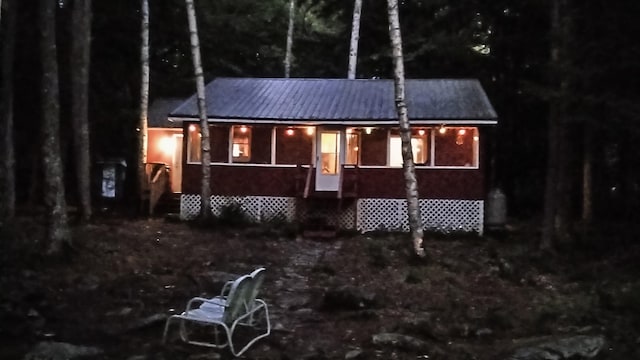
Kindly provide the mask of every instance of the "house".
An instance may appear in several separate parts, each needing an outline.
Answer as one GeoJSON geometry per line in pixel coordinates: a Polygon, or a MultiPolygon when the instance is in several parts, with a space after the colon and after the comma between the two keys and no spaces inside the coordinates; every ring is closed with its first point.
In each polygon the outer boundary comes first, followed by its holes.
{"type": "Polygon", "coordinates": [[[185,101],[181,98],[160,98],[153,101],[149,108],[148,115],[147,148],[147,164],[162,164],[167,166],[169,170],[169,180],[171,191],[175,193],[181,193],[181,174],[183,139],[182,124],[173,122],[168,120],[167,114],[185,101]]]}
{"type": "MultiPolygon", "coordinates": [[[[278,216],[291,220],[303,221],[314,218],[340,228],[368,231],[384,229],[393,230],[408,230],[407,210],[398,122],[395,106],[393,80],[368,80],[289,78],[217,78],[205,87],[211,146],[211,202],[214,214],[218,214],[226,205],[239,204],[248,216],[260,221],[278,216]]],[[[475,232],[482,233],[487,166],[485,138],[489,128],[497,124],[497,116],[479,81],[466,79],[406,80],[407,105],[412,129],[412,147],[419,187],[422,220],[426,230],[475,232]]],[[[199,213],[201,174],[198,109],[194,95],[172,111],[168,120],[182,125],[183,137],[181,183],[181,218],[192,219],[199,213]]]]}

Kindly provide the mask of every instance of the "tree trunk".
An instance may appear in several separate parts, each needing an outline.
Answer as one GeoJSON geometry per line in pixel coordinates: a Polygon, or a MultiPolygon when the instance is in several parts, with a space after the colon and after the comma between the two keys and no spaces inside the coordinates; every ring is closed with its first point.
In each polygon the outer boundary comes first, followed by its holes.
{"type": "Polygon", "coordinates": [[[211,210],[210,197],[211,192],[210,187],[210,150],[209,129],[207,115],[205,93],[204,76],[201,61],[199,39],[196,18],[196,14],[193,0],[185,0],[189,25],[190,38],[195,77],[197,93],[197,101],[199,114],[201,135],[202,182],[201,185],[201,209],[200,216],[203,221],[210,218],[212,214],[211,210]]]}
{"type": "Polygon", "coordinates": [[[59,87],[55,24],[56,6],[57,2],[49,0],[40,0],[40,20],[41,28],[40,32],[41,38],[42,83],[43,121],[42,127],[43,137],[42,155],[44,172],[44,198],[48,217],[47,236],[48,244],[47,255],[56,256],[61,254],[64,245],[70,245],[70,233],[68,229],[63,174],[63,167],[61,158],[60,135],[60,118],[59,87]]]}
{"type": "Polygon", "coordinates": [[[1,86],[2,102],[2,107],[0,127],[0,134],[2,134],[2,152],[0,156],[2,160],[0,175],[0,221],[13,218],[15,214],[15,204],[16,200],[15,195],[16,188],[15,175],[15,156],[13,136],[14,121],[13,116],[13,72],[16,24],[17,12],[17,0],[11,0],[5,3],[8,13],[5,17],[7,24],[3,37],[2,62],[2,82],[1,86]]]}
{"type": "Polygon", "coordinates": [[[569,241],[570,235],[569,229],[570,213],[569,158],[569,138],[567,130],[567,124],[569,93],[569,66],[570,18],[567,13],[568,7],[567,0],[552,0],[551,17],[550,67],[553,74],[552,81],[558,78],[557,83],[551,85],[555,92],[550,101],[549,109],[548,142],[548,153],[542,238],[539,247],[544,250],[549,250],[569,241]]]}
{"type": "MultiPolygon", "coordinates": [[[[141,0],[141,79],[140,114],[138,128],[138,161],[137,165],[138,189],[138,194],[140,201],[140,210],[144,208],[144,203],[147,199],[144,192],[149,191],[148,186],[149,186],[146,171],[148,140],[148,104],[150,79],[149,58],[149,9],[148,0],[141,0]]],[[[152,206],[149,201],[148,206],[152,206]]]]}
{"type": "Polygon", "coordinates": [[[362,0],[354,0],[354,5],[351,36],[349,56],[348,71],[348,79],[355,79],[356,77],[357,58],[359,41],[360,23],[361,12],[362,4],[362,0]]]}
{"type": "Polygon", "coordinates": [[[399,19],[397,0],[387,0],[388,7],[389,29],[392,49],[394,69],[395,99],[396,107],[400,128],[400,134],[402,145],[403,166],[405,181],[405,185],[408,207],[408,214],[410,230],[415,254],[420,257],[425,257],[425,252],[423,246],[423,231],[419,203],[419,198],[416,174],[411,145],[411,130],[408,116],[407,105],[405,101],[405,80],[403,58],[402,42],[399,19]]]}
{"type": "Polygon", "coordinates": [[[295,0],[290,0],[289,7],[289,19],[287,35],[286,48],[286,52],[284,62],[284,68],[285,78],[290,78],[290,71],[292,59],[293,55],[292,56],[293,37],[295,17],[295,0]]]}
{"type": "Polygon", "coordinates": [[[593,215],[592,196],[592,190],[593,176],[592,172],[593,164],[593,133],[592,126],[589,120],[585,120],[583,134],[583,150],[582,183],[583,187],[582,196],[582,219],[583,225],[587,226],[591,223],[593,215]]]}
{"type": "Polygon", "coordinates": [[[72,46],[71,50],[72,92],[72,101],[71,114],[73,126],[74,151],[76,158],[76,172],[82,221],[88,221],[92,216],[91,199],[91,188],[89,125],[88,113],[89,93],[89,79],[92,13],[91,8],[91,0],[74,0],[72,14],[72,46]]]}

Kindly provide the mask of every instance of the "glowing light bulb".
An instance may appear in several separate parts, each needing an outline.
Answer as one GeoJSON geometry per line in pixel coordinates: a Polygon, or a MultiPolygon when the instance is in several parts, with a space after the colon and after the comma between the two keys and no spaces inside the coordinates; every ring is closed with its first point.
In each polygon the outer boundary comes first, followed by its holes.
{"type": "Polygon", "coordinates": [[[246,133],[247,131],[247,127],[245,126],[241,126],[240,128],[240,132],[242,133],[246,133]]]}
{"type": "Polygon", "coordinates": [[[288,128],[286,131],[286,133],[288,136],[292,136],[294,134],[294,130],[292,128],[288,128]]]}
{"type": "Polygon", "coordinates": [[[307,127],[306,130],[307,135],[313,135],[314,131],[314,127],[307,127]]]}
{"type": "Polygon", "coordinates": [[[425,134],[425,130],[424,129],[420,129],[418,132],[419,135],[422,136],[425,134]]]}
{"type": "Polygon", "coordinates": [[[189,126],[189,131],[194,132],[192,131],[196,131],[196,126],[192,124],[190,125],[189,126]]]}
{"type": "Polygon", "coordinates": [[[438,131],[439,131],[440,134],[445,134],[447,130],[446,129],[444,126],[444,125],[440,127],[438,131]]]}
{"type": "Polygon", "coordinates": [[[366,128],[365,129],[365,133],[367,134],[371,134],[372,132],[372,128],[368,127],[366,128]]]}

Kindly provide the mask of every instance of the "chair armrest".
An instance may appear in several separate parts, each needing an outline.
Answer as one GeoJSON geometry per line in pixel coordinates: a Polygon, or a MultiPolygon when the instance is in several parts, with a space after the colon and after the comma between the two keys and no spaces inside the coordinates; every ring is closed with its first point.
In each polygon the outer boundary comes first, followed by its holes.
{"type": "Polygon", "coordinates": [[[195,297],[191,299],[190,299],[186,306],[185,312],[189,312],[191,310],[198,307],[202,304],[207,303],[212,304],[218,306],[227,307],[226,302],[221,302],[219,298],[215,298],[209,299],[201,297],[195,297]],[[194,307],[194,305],[195,304],[198,306],[194,307]]]}

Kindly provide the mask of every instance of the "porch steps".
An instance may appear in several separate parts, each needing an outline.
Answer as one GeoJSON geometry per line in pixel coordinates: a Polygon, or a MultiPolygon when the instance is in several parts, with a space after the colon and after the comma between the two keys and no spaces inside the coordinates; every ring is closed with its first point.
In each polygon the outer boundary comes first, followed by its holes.
{"type": "Polygon", "coordinates": [[[153,211],[153,215],[158,216],[164,216],[170,214],[180,214],[180,203],[181,193],[177,193],[165,192],[160,198],[153,211]]]}

